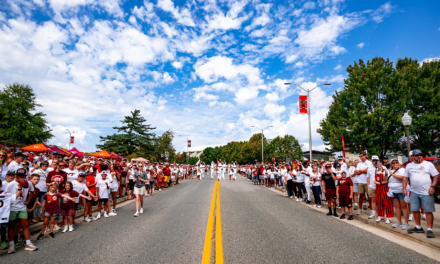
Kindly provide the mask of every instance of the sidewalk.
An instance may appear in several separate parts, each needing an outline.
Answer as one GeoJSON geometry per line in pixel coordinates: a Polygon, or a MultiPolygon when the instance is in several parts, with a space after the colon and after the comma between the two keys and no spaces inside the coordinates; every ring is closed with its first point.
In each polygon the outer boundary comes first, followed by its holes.
{"type": "MultiPolygon", "coordinates": [[[[379,223],[376,223],[377,217],[368,220],[368,216],[370,212],[370,209],[364,210],[361,215],[356,215],[357,210],[353,210],[353,215],[354,219],[376,227],[393,233],[423,244],[435,249],[440,250],[440,204],[435,204],[436,212],[433,213],[434,217],[433,230],[435,238],[427,238],[426,233],[428,227],[426,220],[421,220],[421,225],[425,232],[425,233],[417,233],[409,234],[407,230],[403,230],[400,228],[393,228],[392,225],[398,221],[394,218],[390,224],[385,224],[384,220],[379,223]]],[[[312,203],[308,204],[304,202],[300,203],[304,205],[312,208],[323,213],[328,213],[328,209],[327,205],[322,204],[322,208],[318,208],[314,206],[314,200],[312,194],[312,203]]],[[[282,192],[284,196],[287,196],[282,188],[276,186],[275,190],[282,192]]],[[[415,220],[407,222],[411,228],[415,226],[415,220]]],[[[346,210],[346,219],[340,221],[347,221],[348,215],[348,210],[346,210]]],[[[341,211],[339,208],[337,211],[339,216],[341,215],[341,211]]],[[[291,201],[296,203],[296,198],[291,201]]],[[[260,187],[267,188],[263,185],[260,185],[260,187]]],[[[368,209],[368,200],[366,203],[368,209]]],[[[404,220],[402,214],[402,222],[404,220]]]]}

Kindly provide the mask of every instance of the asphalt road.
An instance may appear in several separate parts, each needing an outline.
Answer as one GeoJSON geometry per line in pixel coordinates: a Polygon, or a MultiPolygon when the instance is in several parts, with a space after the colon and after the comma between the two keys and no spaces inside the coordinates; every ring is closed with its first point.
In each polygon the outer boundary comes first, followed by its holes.
{"type": "MultiPolygon", "coordinates": [[[[279,193],[254,185],[239,176],[236,182],[221,181],[221,205],[224,263],[384,263],[437,263],[431,259],[366,231],[362,230],[290,200],[279,193]]],[[[37,262],[66,263],[201,263],[207,223],[214,182],[208,178],[198,183],[194,180],[189,180],[145,199],[144,214],[134,218],[135,204],[131,203],[117,209],[118,216],[78,225],[74,232],[65,234],[57,233],[54,239],[47,238],[35,242],[39,249],[35,252],[25,252],[22,247],[14,254],[0,256],[0,263],[32,263],[37,262]]]]}

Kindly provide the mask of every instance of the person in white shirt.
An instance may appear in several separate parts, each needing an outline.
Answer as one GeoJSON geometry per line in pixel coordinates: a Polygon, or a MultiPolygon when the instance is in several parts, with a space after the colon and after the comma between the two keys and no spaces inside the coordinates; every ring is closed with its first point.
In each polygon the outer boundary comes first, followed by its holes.
{"type": "Polygon", "coordinates": [[[304,176],[304,184],[307,194],[307,198],[306,203],[311,203],[311,199],[312,193],[311,189],[310,176],[312,173],[312,169],[309,165],[307,161],[304,161],[303,164],[303,168],[304,166],[302,173],[304,176]]]}
{"type": "Polygon", "coordinates": [[[433,213],[435,209],[434,199],[435,187],[438,183],[439,177],[439,172],[432,163],[423,160],[423,152],[416,148],[413,152],[414,161],[406,165],[403,182],[403,194],[407,196],[407,184],[409,179],[411,190],[410,200],[411,202],[411,210],[413,213],[416,226],[413,228],[407,230],[408,233],[425,233],[420,223],[421,218],[420,213],[420,206],[423,206],[426,216],[428,227],[427,234],[427,238],[434,238],[434,234],[432,230],[434,218],[433,213]]]}
{"type": "Polygon", "coordinates": [[[104,204],[104,217],[109,217],[107,213],[108,207],[109,192],[110,186],[110,181],[111,180],[107,179],[107,175],[110,176],[110,172],[106,170],[108,169],[107,165],[102,165],[101,168],[104,169],[97,178],[101,178],[97,181],[96,186],[98,198],[98,213],[97,218],[98,220],[101,216],[101,205],[104,204]]]}
{"type": "Polygon", "coordinates": [[[312,170],[312,172],[310,176],[310,179],[313,183],[312,188],[315,204],[314,206],[316,206],[319,208],[321,208],[321,201],[320,197],[321,187],[321,175],[318,171],[318,169],[317,167],[313,167],[312,170]]]}
{"type": "Polygon", "coordinates": [[[394,209],[396,216],[398,222],[392,225],[393,228],[401,227],[404,231],[410,228],[408,223],[409,219],[409,210],[407,205],[404,200],[405,196],[403,193],[403,181],[405,169],[400,167],[398,160],[394,158],[395,159],[391,159],[391,167],[388,171],[390,175],[388,180],[388,184],[389,192],[393,194],[391,198],[393,201],[394,209]],[[401,220],[402,216],[402,212],[403,212],[405,224],[403,224],[401,220]]]}
{"type": "Polygon", "coordinates": [[[9,163],[8,167],[8,171],[12,171],[16,172],[19,168],[23,168],[22,164],[23,158],[23,153],[19,152],[15,152],[14,155],[14,160],[9,163]]]}
{"type": "Polygon", "coordinates": [[[67,173],[67,181],[71,181],[72,182],[77,180],[78,178],[79,171],[76,169],[75,168],[75,162],[74,160],[70,160],[68,166],[68,168],[62,170],[67,173]]]}
{"type": "Polygon", "coordinates": [[[375,180],[377,168],[377,164],[379,160],[379,156],[373,155],[372,160],[373,167],[370,167],[367,173],[368,194],[369,203],[371,212],[369,216],[369,220],[375,217],[376,213],[376,187],[375,180]]]}
{"type": "Polygon", "coordinates": [[[350,166],[348,170],[348,176],[352,179],[353,185],[353,190],[354,206],[354,210],[357,210],[358,208],[358,203],[359,199],[358,194],[358,177],[355,173],[356,169],[356,167],[359,162],[358,160],[353,161],[349,161],[349,164],[350,166]]]}
{"type": "Polygon", "coordinates": [[[363,204],[363,200],[365,196],[366,193],[368,193],[367,174],[368,170],[372,168],[374,169],[374,167],[372,163],[368,160],[365,152],[360,152],[359,157],[361,160],[358,164],[355,171],[355,175],[357,175],[358,179],[359,204],[359,209],[356,215],[360,215],[362,212],[363,204]]]}

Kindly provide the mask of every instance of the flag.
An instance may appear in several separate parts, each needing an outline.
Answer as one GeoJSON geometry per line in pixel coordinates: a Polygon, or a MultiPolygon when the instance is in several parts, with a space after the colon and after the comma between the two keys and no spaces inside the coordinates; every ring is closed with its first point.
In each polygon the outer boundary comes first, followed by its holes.
{"type": "Polygon", "coordinates": [[[70,144],[74,144],[74,136],[71,136],[70,139],[70,144]]]}
{"type": "Polygon", "coordinates": [[[219,163],[218,161],[218,157],[217,159],[217,167],[219,163]]]}
{"type": "Polygon", "coordinates": [[[188,147],[191,147],[191,140],[188,140],[188,147]]]}
{"type": "Polygon", "coordinates": [[[273,162],[276,163],[276,160],[274,155],[273,158],[273,162]]]}
{"type": "Polygon", "coordinates": [[[308,113],[308,109],[307,106],[308,100],[307,96],[303,95],[300,95],[299,98],[299,107],[300,113],[304,113],[306,114],[308,113]]]}
{"type": "Polygon", "coordinates": [[[342,142],[343,154],[344,160],[345,158],[345,144],[343,135],[341,132],[342,142]]]}

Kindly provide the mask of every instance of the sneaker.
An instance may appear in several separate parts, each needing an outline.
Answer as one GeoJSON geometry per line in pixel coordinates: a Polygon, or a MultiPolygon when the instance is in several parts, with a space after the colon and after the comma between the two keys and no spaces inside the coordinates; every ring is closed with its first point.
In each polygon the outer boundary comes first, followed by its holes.
{"type": "Polygon", "coordinates": [[[333,214],[334,217],[338,217],[339,216],[335,211],[333,214]]]}
{"type": "Polygon", "coordinates": [[[37,238],[37,240],[40,240],[44,238],[44,234],[41,234],[41,232],[37,238]]]}
{"type": "Polygon", "coordinates": [[[426,215],[424,214],[422,214],[421,220],[425,220],[426,222],[426,215]]]}
{"type": "Polygon", "coordinates": [[[367,217],[370,219],[374,218],[375,216],[376,215],[372,213],[367,217]]]}
{"type": "Polygon", "coordinates": [[[3,250],[8,248],[8,244],[5,242],[1,242],[0,245],[0,249],[2,249],[3,250]]]}
{"type": "Polygon", "coordinates": [[[375,221],[378,223],[382,221],[382,220],[383,219],[379,218],[375,221]]]}
{"type": "Polygon", "coordinates": [[[116,214],[117,214],[116,210],[114,209],[112,209],[112,212],[116,214]]]}
{"type": "Polygon", "coordinates": [[[424,232],[423,228],[418,229],[415,227],[413,228],[411,228],[406,231],[409,233],[424,233],[424,232]]]}
{"type": "Polygon", "coordinates": [[[434,238],[434,234],[432,230],[427,230],[427,238],[434,238]]]}
{"type": "Polygon", "coordinates": [[[391,226],[394,228],[401,227],[403,226],[400,222],[397,222],[391,226]]]}
{"type": "Polygon", "coordinates": [[[108,218],[110,216],[106,213],[104,213],[104,217],[108,218]]]}
{"type": "Polygon", "coordinates": [[[50,234],[49,232],[49,237],[52,238],[54,238],[54,233],[52,231],[50,234]]]}
{"type": "Polygon", "coordinates": [[[98,218],[91,216],[93,217],[89,217],[90,220],[94,221],[98,220],[98,218]]]}
{"type": "Polygon", "coordinates": [[[340,219],[345,219],[345,214],[342,214],[340,217],[340,219]]]}
{"type": "Polygon", "coordinates": [[[300,199],[299,202],[303,202],[303,199],[300,199]]]}
{"type": "Polygon", "coordinates": [[[25,248],[26,251],[33,251],[38,250],[38,247],[37,247],[32,243],[28,244],[27,244],[25,248]]]}
{"type": "Polygon", "coordinates": [[[117,214],[113,212],[109,213],[109,216],[116,216],[117,214]]]}
{"type": "Polygon", "coordinates": [[[92,220],[90,218],[86,217],[85,219],[84,217],[84,222],[91,222],[92,220]]]}
{"type": "Polygon", "coordinates": [[[322,208],[322,206],[320,205],[318,205],[317,208],[322,208]]]}
{"type": "Polygon", "coordinates": [[[296,198],[296,202],[299,202],[299,200],[300,199],[296,198]]]}
{"type": "Polygon", "coordinates": [[[409,221],[413,221],[413,214],[410,214],[409,217],[409,221]]]}
{"type": "Polygon", "coordinates": [[[332,212],[329,212],[325,215],[332,216],[333,215],[332,212]]]}
{"type": "Polygon", "coordinates": [[[8,251],[8,255],[9,254],[17,252],[15,250],[15,245],[9,245],[8,251]]]}
{"type": "Polygon", "coordinates": [[[409,224],[405,223],[402,227],[403,230],[408,230],[410,228],[409,224]]]}
{"type": "Polygon", "coordinates": [[[61,227],[57,225],[59,224],[55,224],[54,229],[55,230],[60,230],[61,228],[61,227]]]}
{"type": "Polygon", "coordinates": [[[358,210],[358,205],[355,204],[354,208],[352,209],[357,210],[358,210]]]}
{"type": "Polygon", "coordinates": [[[73,225],[70,225],[69,228],[69,232],[75,231],[74,230],[73,225]]]}
{"type": "Polygon", "coordinates": [[[356,214],[357,215],[361,215],[363,211],[362,210],[358,210],[356,214]]]}
{"type": "Polygon", "coordinates": [[[100,219],[101,217],[101,215],[99,213],[96,218],[96,219],[100,219]]]}
{"type": "Polygon", "coordinates": [[[50,232],[50,228],[48,226],[45,231],[46,232],[50,232]]]}
{"type": "Polygon", "coordinates": [[[139,212],[139,213],[143,214],[144,211],[142,207],[139,212]]]}
{"type": "Polygon", "coordinates": [[[390,224],[391,223],[389,219],[388,218],[385,222],[385,224],[390,224]]]}
{"type": "Polygon", "coordinates": [[[347,220],[353,220],[353,215],[350,215],[347,220]]]}
{"type": "Polygon", "coordinates": [[[138,217],[139,216],[139,212],[138,211],[133,215],[136,217],[138,217]]]}
{"type": "Polygon", "coordinates": [[[64,229],[62,232],[64,233],[68,231],[69,227],[70,226],[66,225],[65,224],[64,229]]]}
{"type": "Polygon", "coordinates": [[[317,207],[317,204],[312,205],[315,207],[317,207]]]}

